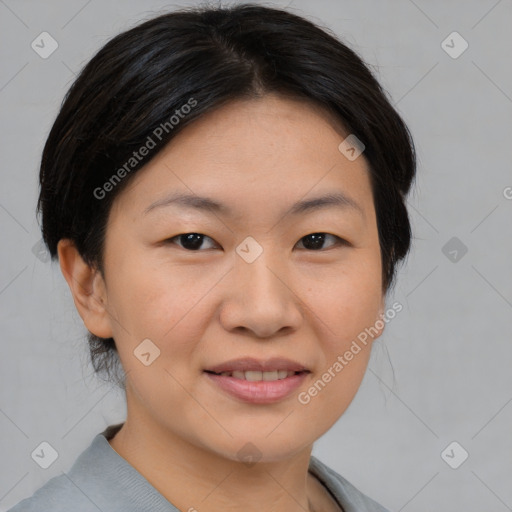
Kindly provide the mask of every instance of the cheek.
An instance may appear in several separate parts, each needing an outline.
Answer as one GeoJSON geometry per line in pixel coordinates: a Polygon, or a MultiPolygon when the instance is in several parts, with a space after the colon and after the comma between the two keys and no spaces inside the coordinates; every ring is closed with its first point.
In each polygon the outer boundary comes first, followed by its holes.
{"type": "Polygon", "coordinates": [[[323,339],[331,349],[341,349],[366,328],[372,326],[378,318],[383,298],[381,284],[380,261],[372,256],[355,264],[343,266],[324,275],[310,273],[306,285],[303,289],[302,297],[317,319],[315,323],[321,331],[317,333],[319,339],[323,339]]]}
{"type": "MultiPolygon", "coordinates": [[[[372,341],[380,335],[381,330],[374,328],[380,317],[383,296],[381,286],[380,261],[372,256],[337,273],[323,278],[321,287],[312,280],[309,284],[306,295],[308,304],[317,319],[315,323],[317,330],[316,334],[321,352],[321,365],[307,393],[315,403],[313,407],[330,418],[327,422],[334,421],[342,414],[356,394],[366,370],[371,350],[372,341]]],[[[308,400],[308,396],[304,396],[304,402],[308,400]]]]}
{"type": "Polygon", "coordinates": [[[130,373],[130,389],[146,407],[151,408],[154,416],[166,417],[167,408],[159,409],[160,404],[184,406],[187,398],[182,386],[189,388],[192,375],[191,366],[195,349],[203,334],[208,317],[204,309],[202,300],[218,280],[217,276],[192,275],[192,270],[168,265],[155,265],[133,257],[117,266],[109,295],[116,317],[113,328],[120,359],[125,372],[130,373]]]}
{"type": "Polygon", "coordinates": [[[338,303],[326,302],[324,307],[329,309],[330,315],[324,317],[330,328],[321,339],[321,359],[322,363],[304,390],[298,397],[298,401],[305,414],[309,415],[317,421],[321,416],[324,432],[334,424],[346,410],[356,395],[365,374],[371,352],[372,338],[367,334],[367,330],[373,326],[378,315],[379,304],[373,295],[355,297],[351,295],[338,295],[338,303]]]}
{"type": "Polygon", "coordinates": [[[221,272],[206,272],[206,268],[180,266],[145,260],[143,256],[134,257],[122,259],[115,267],[109,292],[109,304],[117,315],[120,326],[114,326],[119,336],[125,337],[128,331],[133,342],[147,338],[154,340],[158,344],[163,344],[178,331],[182,332],[185,327],[189,328],[193,338],[193,331],[201,327],[195,322],[190,322],[191,315],[195,317],[194,312],[219,280],[221,272]]]}
{"type": "Polygon", "coordinates": [[[114,336],[123,368],[130,375],[131,387],[140,402],[153,409],[152,415],[165,417],[167,409],[159,410],[159,403],[173,404],[186,411],[188,394],[183,394],[183,386],[187,389],[193,389],[196,377],[195,363],[198,348],[211,319],[209,296],[226,271],[222,269],[203,269],[150,262],[133,257],[120,262],[112,276],[112,285],[109,294],[119,322],[113,322],[114,336]],[[152,361],[145,367],[144,357],[152,361]]]}

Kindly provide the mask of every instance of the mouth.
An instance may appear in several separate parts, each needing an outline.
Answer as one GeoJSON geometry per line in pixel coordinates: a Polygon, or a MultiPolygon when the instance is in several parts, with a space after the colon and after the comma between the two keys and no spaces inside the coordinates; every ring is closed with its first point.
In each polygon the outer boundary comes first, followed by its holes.
{"type": "Polygon", "coordinates": [[[205,372],[214,375],[225,377],[231,377],[235,379],[244,380],[252,382],[264,381],[269,382],[285,379],[299,374],[310,373],[308,370],[298,371],[279,370],[267,371],[260,371],[250,370],[244,371],[240,370],[219,372],[214,372],[210,370],[205,370],[205,372]]]}
{"type": "Polygon", "coordinates": [[[212,373],[220,375],[226,373],[237,378],[246,378],[241,376],[243,374],[247,376],[246,380],[274,380],[286,378],[288,374],[300,372],[309,372],[308,368],[301,363],[282,357],[274,357],[269,359],[263,360],[251,357],[242,357],[211,366],[205,369],[206,372],[212,373]]]}
{"type": "Polygon", "coordinates": [[[220,391],[225,395],[243,402],[257,404],[269,404],[284,400],[289,397],[298,387],[302,385],[311,371],[299,363],[283,358],[275,358],[263,361],[252,358],[243,358],[216,365],[203,371],[216,390],[220,391]]]}

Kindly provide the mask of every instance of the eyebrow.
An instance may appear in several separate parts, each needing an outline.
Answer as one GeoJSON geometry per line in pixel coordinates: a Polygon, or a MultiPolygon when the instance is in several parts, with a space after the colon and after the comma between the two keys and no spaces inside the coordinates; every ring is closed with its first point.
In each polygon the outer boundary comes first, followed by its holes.
{"type": "MultiPolygon", "coordinates": [[[[227,206],[211,198],[200,196],[193,194],[178,192],[164,198],[156,201],[150,205],[144,210],[142,215],[146,215],[151,211],[158,208],[165,207],[176,204],[186,208],[191,208],[202,211],[209,211],[215,213],[223,214],[228,216],[232,215],[231,209],[227,206]]],[[[363,208],[353,199],[341,192],[330,193],[314,198],[297,202],[289,209],[287,213],[292,215],[296,215],[331,207],[335,207],[345,209],[351,209],[357,212],[363,217],[366,217],[363,208]]]]}

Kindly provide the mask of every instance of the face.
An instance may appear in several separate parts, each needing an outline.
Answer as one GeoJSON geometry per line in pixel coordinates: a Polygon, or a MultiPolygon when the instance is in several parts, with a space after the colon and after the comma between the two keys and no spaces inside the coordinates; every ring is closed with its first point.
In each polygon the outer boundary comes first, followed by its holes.
{"type": "Polygon", "coordinates": [[[337,148],[346,135],[320,109],[305,103],[268,94],[264,99],[231,102],[185,128],[170,144],[133,178],[128,187],[116,198],[108,220],[104,258],[105,295],[110,327],[126,374],[128,420],[234,461],[248,441],[257,447],[263,462],[283,459],[308,447],[334,424],[350,404],[364,375],[371,347],[371,337],[365,344],[353,341],[380,318],[383,306],[381,257],[368,168],[363,154],[351,162],[337,148]],[[216,377],[207,371],[239,358],[252,358],[262,363],[276,357],[290,361],[270,364],[269,371],[297,364],[306,371],[275,381],[283,373],[249,374],[216,377]],[[193,197],[176,201],[176,193],[193,197]],[[310,201],[330,195],[332,200],[310,201]],[[218,204],[202,202],[198,198],[206,198],[218,204]]]}

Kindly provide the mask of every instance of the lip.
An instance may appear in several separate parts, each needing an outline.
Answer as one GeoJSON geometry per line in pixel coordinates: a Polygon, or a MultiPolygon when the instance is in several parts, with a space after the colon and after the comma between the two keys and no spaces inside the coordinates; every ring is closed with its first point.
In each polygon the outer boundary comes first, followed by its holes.
{"type": "Polygon", "coordinates": [[[222,376],[205,371],[204,374],[216,385],[230,396],[248,403],[259,404],[268,404],[278,402],[290,396],[304,381],[310,372],[306,371],[275,381],[249,381],[228,376],[222,376]]]}
{"type": "Polygon", "coordinates": [[[300,371],[309,371],[305,366],[295,361],[286,358],[276,357],[265,360],[260,360],[250,357],[245,357],[232,360],[209,367],[204,371],[217,373],[239,371],[267,371],[282,370],[299,372],[300,371]]]}

